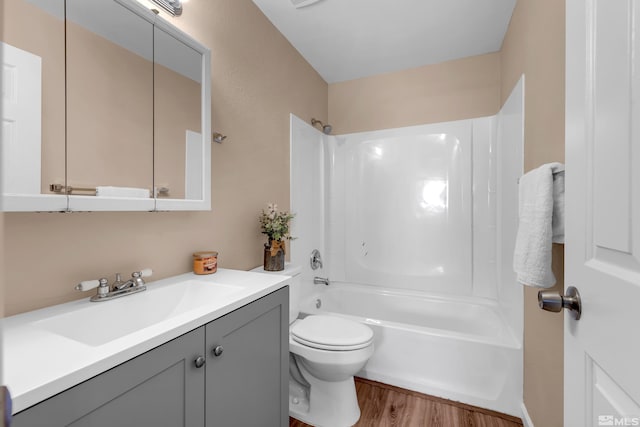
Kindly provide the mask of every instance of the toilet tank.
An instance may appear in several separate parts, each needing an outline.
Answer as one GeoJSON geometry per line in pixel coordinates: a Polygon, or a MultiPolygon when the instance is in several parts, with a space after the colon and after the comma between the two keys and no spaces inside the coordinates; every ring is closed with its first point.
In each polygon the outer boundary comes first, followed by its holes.
{"type": "Polygon", "coordinates": [[[285,268],[281,271],[265,271],[263,266],[256,267],[250,271],[254,272],[290,276],[292,277],[289,286],[289,322],[290,324],[297,319],[298,314],[301,301],[301,277],[302,267],[298,265],[294,265],[289,263],[285,263],[285,268]]]}

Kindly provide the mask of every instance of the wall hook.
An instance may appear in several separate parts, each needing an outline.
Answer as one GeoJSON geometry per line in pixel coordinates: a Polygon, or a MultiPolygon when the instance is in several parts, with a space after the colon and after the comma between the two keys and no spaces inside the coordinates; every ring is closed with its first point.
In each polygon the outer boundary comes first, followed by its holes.
{"type": "Polygon", "coordinates": [[[218,143],[222,143],[227,137],[227,136],[217,132],[214,132],[212,136],[214,142],[218,143]]]}

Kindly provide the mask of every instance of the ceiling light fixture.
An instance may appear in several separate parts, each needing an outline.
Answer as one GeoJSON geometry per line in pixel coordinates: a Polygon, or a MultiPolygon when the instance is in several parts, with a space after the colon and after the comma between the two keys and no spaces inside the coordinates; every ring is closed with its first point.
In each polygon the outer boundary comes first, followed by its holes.
{"type": "Polygon", "coordinates": [[[153,2],[161,7],[169,13],[174,16],[181,16],[183,8],[180,0],[152,0],[153,2]]]}

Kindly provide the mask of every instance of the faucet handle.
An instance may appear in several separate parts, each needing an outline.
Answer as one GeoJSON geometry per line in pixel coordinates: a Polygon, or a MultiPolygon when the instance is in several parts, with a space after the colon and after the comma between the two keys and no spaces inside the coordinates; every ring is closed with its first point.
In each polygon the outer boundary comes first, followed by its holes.
{"type": "Polygon", "coordinates": [[[311,254],[310,261],[310,265],[313,271],[319,268],[323,268],[323,264],[321,255],[318,249],[314,249],[311,254]]]}
{"type": "Polygon", "coordinates": [[[75,290],[83,291],[87,291],[99,286],[99,280],[90,280],[86,281],[83,281],[76,285],[75,290]]]}
{"type": "Polygon", "coordinates": [[[100,280],[104,280],[103,279],[97,280],[98,279],[94,280],[82,281],[77,285],[76,284],[75,290],[83,291],[87,291],[95,288],[99,286],[100,284],[100,280]]]}
{"type": "Polygon", "coordinates": [[[135,272],[132,273],[132,279],[134,282],[135,286],[144,286],[145,284],[143,277],[149,277],[153,274],[151,269],[143,269],[143,270],[135,272]]]}
{"type": "Polygon", "coordinates": [[[148,268],[146,269],[142,269],[141,271],[137,272],[139,275],[139,277],[148,277],[152,276],[153,272],[152,269],[148,268]]]}

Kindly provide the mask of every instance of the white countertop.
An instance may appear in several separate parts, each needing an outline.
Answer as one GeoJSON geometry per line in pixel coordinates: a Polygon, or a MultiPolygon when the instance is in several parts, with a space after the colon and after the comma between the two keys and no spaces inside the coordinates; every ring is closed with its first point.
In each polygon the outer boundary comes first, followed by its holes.
{"type": "Polygon", "coordinates": [[[46,399],[179,336],[188,332],[289,284],[289,276],[220,269],[213,275],[197,275],[190,273],[148,283],[146,291],[105,302],[89,302],[89,298],[96,290],[86,292],[87,298],[2,319],[3,337],[3,367],[4,380],[13,396],[13,414],[17,413],[46,399]],[[119,326],[118,308],[130,307],[132,302],[143,302],[143,298],[168,287],[180,286],[184,282],[190,280],[237,287],[231,292],[201,303],[197,307],[146,326],[141,322],[143,326],[139,329],[128,326],[121,336],[117,334],[107,342],[96,344],[84,343],[47,330],[46,326],[51,320],[78,310],[86,310],[87,314],[101,306],[100,310],[113,309],[114,313],[109,325],[117,331],[119,326]],[[127,299],[127,305],[122,304],[127,299]]]}

